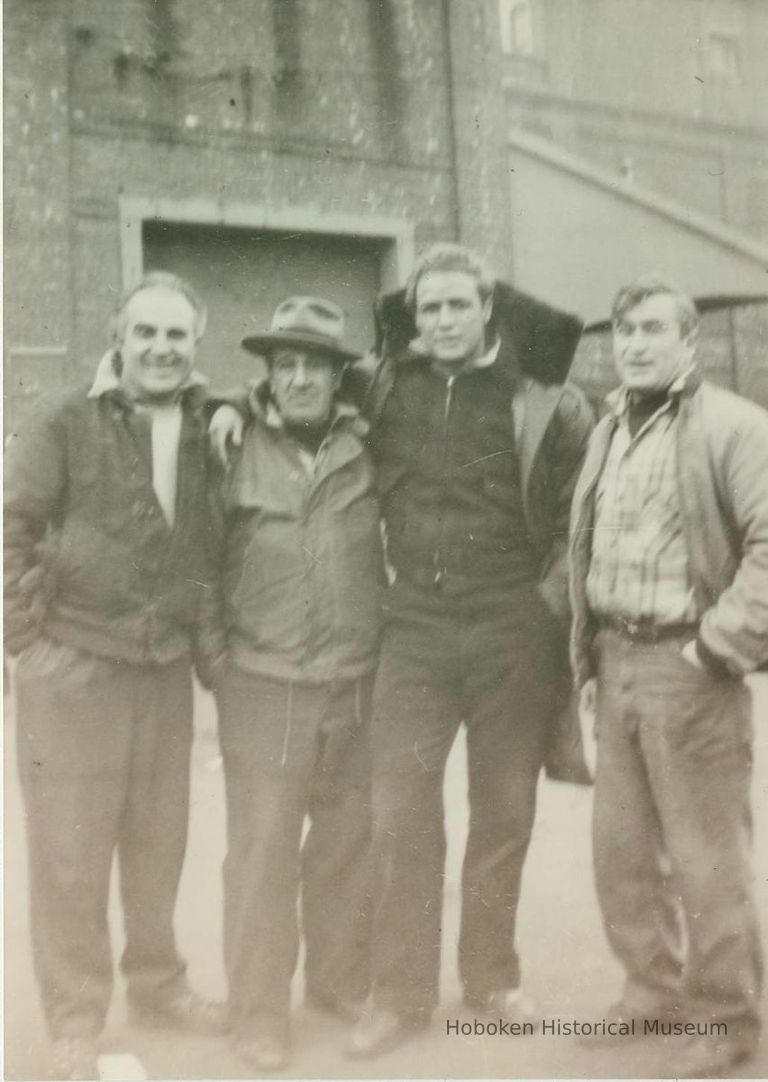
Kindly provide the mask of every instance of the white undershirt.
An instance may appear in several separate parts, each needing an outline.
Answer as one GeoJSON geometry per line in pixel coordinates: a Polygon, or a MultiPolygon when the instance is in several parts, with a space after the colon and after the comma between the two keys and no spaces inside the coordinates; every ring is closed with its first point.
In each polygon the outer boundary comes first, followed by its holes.
{"type": "Polygon", "coordinates": [[[175,515],[179,446],[182,422],[182,406],[177,402],[167,405],[147,407],[151,417],[152,449],[152,465],[153,487],[168,524],[172,529],[175,521],[175,515]]]}

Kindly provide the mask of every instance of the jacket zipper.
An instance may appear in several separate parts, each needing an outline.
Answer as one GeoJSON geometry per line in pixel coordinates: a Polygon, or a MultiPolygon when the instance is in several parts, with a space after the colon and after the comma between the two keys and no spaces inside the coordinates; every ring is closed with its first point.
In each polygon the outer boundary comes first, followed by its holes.
{"type": "MultiPolygon", "coordinates": [[[[442,436],[442,466],[444,475],[446,469],[448,457],[448,426],[453,397],[453,387],[457,376],[450,376],[447,380],[443,415],[442,436]]],[[[435,586],[439,586],[444,576],[444,570],[441,559],[443,526],[443,520],[442,515],[439,520],[438,531],[438,537],[433,557],[434,577],[433,581],[435,586]]]]}

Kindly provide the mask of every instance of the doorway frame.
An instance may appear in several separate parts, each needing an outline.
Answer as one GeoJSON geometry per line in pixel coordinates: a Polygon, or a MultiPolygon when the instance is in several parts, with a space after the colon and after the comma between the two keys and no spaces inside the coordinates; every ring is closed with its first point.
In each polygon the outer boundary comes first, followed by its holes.
{"type": "Polygon", "coordinates": [[[265,232],[275,232],[346,238],[353,237],[384,242],[381,266],[381,286],[384,291],[395,290],[404,284],[414,264],[415,242],[414,238],[415,228],[411,220],[395,217],[324,212],[309,206],[271,208],[264,205],[216,200],[212,198],[194,198],[180,199],[119,195],[119,220],[122,280],[123,289],[129,289],[140,280],[143,272],[143,224],[149,221],[201,225],[216,225],[265,232]]]}

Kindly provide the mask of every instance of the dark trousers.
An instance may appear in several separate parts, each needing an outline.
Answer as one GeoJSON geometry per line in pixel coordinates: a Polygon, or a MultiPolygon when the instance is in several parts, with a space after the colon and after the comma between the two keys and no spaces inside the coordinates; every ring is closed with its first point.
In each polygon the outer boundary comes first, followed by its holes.
{"type": "Polygon", "coordinates": [[[185,966],[175,947],[173,916],[187,838],[192,710],[191,676],[187,660],[156,667],[113,662],[42,640],[24,651],[17,661],[18,754],[28,834],[33,958],[47,1022],[53,1035],[96,1035],[103,1026],[112,990],[112,966],[107,914],[112,857],[117,848],[126,938],[121,965],[132,1001],[151,1006],[186,991],[185,966]]]}
{"type": "Polygon", "coordinates": [[[391,592],[390,612],[375,689],[373,726],[375,903],[373,941],[374,994],[377,1004],[404,1014],[428,1014],[437,1003],[445,852],[442,791],[445,763],[461,722],[467,727],[470,821],[463,873],[459,964],[466,997],[482,999],[496,989],[516,987],[521,978],[514,940],[521,876],[534,818],[537,784],[555,683],[555,641],[553,623],[534,585],[511,591],[502,610],[492,614],[473,613],[468,607],[396,585],[391,592]]]}
{"type": "Polygon", "coordinates": [[[300,884],[306,952],[305,976],[308,993],[324,998],[366,998],[369,986],[370,881],[369,868],[370,816],[370,714],[371,678],[318,686],[294,684],[251,674],[230,665],[218,678],[216,692],[227,798],[228,850],[224,868],[224,940],[232,1027],[246,1035],[283,1032],[287,1024],[291,979],[296,965],[298,946],[297,904],[300,884]],[[302,829],[307,813],[311,822],[302,847],[302,829]]]}
{"type": "Polygon", "coordinates": [[[750,693],[741,681],[716,678],[690,664],[681,655],[682,637],[650,645],[636,645],[606,630],[599,636],[598,717],[598,759],[594,811],[594,851],[598,893],[611,946],[626,968],[625,1000],[636,1009],[650,1013],[666,1006],[679,1007],[691,1018],[757,1026],[756,1003],[762,980],[761,952],[750,870],[751,824],[749,793],[751,770],[750,693]]]}

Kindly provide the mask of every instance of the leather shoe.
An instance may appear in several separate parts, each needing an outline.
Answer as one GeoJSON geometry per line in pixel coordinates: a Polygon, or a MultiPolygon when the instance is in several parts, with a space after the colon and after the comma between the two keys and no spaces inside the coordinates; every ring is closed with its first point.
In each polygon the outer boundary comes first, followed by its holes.
{"type": "Polygon", "coordinates": [[[335,1015],[350,1025],[356,1025],[363,1017],[368,1005],[367,1000],[348,998],[315,992],[307,991],[305,1002],[311,1008],[335,1015]]]}
{"type": "Polygon", "coordinates": [[[523,993],[522,989],[518,987],[497,989],[485,997],[477,997],[470,994],[465,995],[464,1004],[476,1011],[499,1018],[505,1022],[515,1024],[528,1024],[536,1027],[539,1020],[533,1001],[523,993]]]}
{"type": "Polygon", "coordinates": [[[132,1025],[145,1028],[180,1030],[201,1035],[216,1036],[226,1033],[229,1029],[227,1008],[224,1003],[208,1000],[194,992],[190,991],[174,998],[156,1003],[133,1003],[129,1009],[129,1021],[132,1025]]]}
{"type": "Polygon", "coordinates": [[[238,1036],[233,1043],[234,1050],[248,1066],[262,1073],[277,1071],[282,1069],[286,1066],[288,1059],[288,1044],[286,1039],[272,1034],[264,1034],[255,1036],[238,1036]]]}
{"type": "Polygon", "coordinates": [[[670,1076],[678,1078],[699,1078],[722,1077],[729,1068],[754,1054],[757,1042],[756,1038],[743,1039],[735,1038],[718,1039],[714,1037],[697,1036],[691,1038],[673,1059],[669,1067],[670,1076]]]}
{"type": "Polygon", "coordinates": [[[402,1015],[390,1010],[375,1008],[369,1013],[364,1015],[358,1023],[351,1035],[345,1049],[348,1056],[354,1059],[372,1059],[391,1051],[427,1026],[428,1018],[422,1015],[402,1015]]]}
{"type": "Polygon", "coordinates": [[[77,1036],[63,1036],[56,1039],[53,1044],[53,1059],[55,1078],[68,1082],[68,1080],[93,1080],[99,1078],[96,1043],[90,1038],[77,1036]]]}

